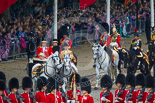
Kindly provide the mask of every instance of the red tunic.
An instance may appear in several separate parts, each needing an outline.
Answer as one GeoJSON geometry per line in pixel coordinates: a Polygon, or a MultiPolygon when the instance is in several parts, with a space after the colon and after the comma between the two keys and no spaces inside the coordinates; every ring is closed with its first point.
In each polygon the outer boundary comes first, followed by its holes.
{"type": "MultiPolygon", "coordinates": [[[[107,103],[114,103],[113,102],[113,95],[110,91],[110,93],[107,93],[110,95],[105,97],[105,98],[111,101],[107,103]]],[[[100,103],[106,103],[104,100],[104,97],[101,95],[103,95],[104,91],[100,93],[100,103]]]]}
{"type": "Polygon", "coordinates": [[[51,93],[47,94],[47,102],[46,103],[55,103],[56,102],[56,103],[61,103],[62,101],[61,101],[61,98],[59,97],[59,93],[58,92],[56,98],[55,98],[55,94],[51,94],[51,93]],[[55,99],[56,99],[56,100],[55,99]]]}
{"type": "MultiPolygon", "coordinates": [[[[147,100],[146,98],[147,103],[154,103],[155,101],[155,92],[151,99],[147,100]]],[[[151,92],[147,92],[146,95],[146,97],[151,94],[151,92]]]]}
{"type": "Polygon", "coordinates": [[[47,47],[46,46],[43,52],[43,47],[39,46],[37,49],[37,56],[39,59],[39,54],[41,53],[45,53],[44,54],[47,59],[49,56],[49,48],[47,47]]]}
{"type": "MultiPolygon", "coordinates": [[[[67,91],[68,100],[73,100],[73,97],[72,90],[68,90],[70,91],[67,91]]],[[[78,97],[78,102],[79,100],[80,102],[81,92],[80,90],[76,90],[76,93],[78,97]]]]}
{"type": "Polygon", "coordinates": [[[6,88],[3,92],[3,93],[7,98],[8,96],[8,94],[6,92],[7,89],[6,88]]]}
{"type": "Polygon", "coordinates": [[[53,47],[53,46],[50,46],[49,49],[49,57],[53,52],[54,54],[53,47]]]}
{"type": "MultiPolygon", "coordinates": [[[[132,103],[136,103],[136,98],[137,100],[136,96],[136,92],[134,90],[132,93],[132,99],[129,99],[128,102],[131,101],[132,103]]],[[[125,97],[128,93],[129,95],[130,90],[126,90],[125,97]]],[[[127,100],[126,96],[125,98],[125,102],[127,100]]]]}
{"type": "Polygon", "coordinates": [[[11,99],[10,102],[13,103],[20,103],[20,101],[16,98],[16,94],[12,93],[11,92],[8,96],[9,99],[11,99]]]}
{"type": "Polygon", "coordinates": [[[31,97],[30,99],[30,94],[25,92],[21,94],[21,97],[24,98],[23,102],[26,103],[33,103],[33,99],[31,97]]]}
{"type": "Polygon", "coordinates": [[[118,45],[118,47],[122,48],[121,47],[120,42],[121,40],[121,38],[120,33],[117,37],[117,41],[116,41],[118,45]]]}
{"type": "Polygon", "coordinates": [[[59,91],[57,91],[57,97],[58,103],[61,103],[63,100],[61,94],[61,92],[59,91]]]}
{"type": "Polygon", "coordinates": [[[2,96],[0,96],[0,103],[8,103],[4,101],[2,96]]]}
{"type": "Polygon", "coordinates": [[[81,96],[80,99],[80,103],[94,103],[93,97],[88,94],[88,95],[81,96]]]}
{"type": "Polygon", "coordinates": [[[46,92],[40,91],[36,93],[35,97],[37,102],[46,103],[46,92]]]}
{"type": "MultiPolygon", "coordinates": [[[[116,100],[115,98],[115,103],[124,103],[125,102],[125,98],[126,94],[125,96],[126,92],[125,89],[122,94],[118,96],[119,100],[116,100]]],[[[122,89],[117,89],[115,92],[115,97],[116,99],[117,95],[121,90],[122,89]]]]}
{"type": "Polygon", "coordinates": [[[67,38],[67,39],[62,38],[60,41],[60,46],[62,50],[62,46],[64,43],[65,41],[70,47],[71,49],[72,47],[72,43],[71,39],[67,38]]]}
{"type": "MultiPolygon", "coordinates": [[[[141,102],[145,103],[146,99],[146,92],[143,92],[142,100],[141,98],[139,101],[140,102],[141,102]]],[[[135,91],[136,94],[136,98],[139,97],[137,96],[141,94],[141,90],[135,91]]],[[[136,100],[138,103],[137,99],[136,100]]]]}

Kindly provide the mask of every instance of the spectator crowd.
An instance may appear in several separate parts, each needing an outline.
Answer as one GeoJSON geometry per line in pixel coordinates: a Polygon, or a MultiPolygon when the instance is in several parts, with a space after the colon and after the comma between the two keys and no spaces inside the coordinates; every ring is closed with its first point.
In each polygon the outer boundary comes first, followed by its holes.
{"type": "MultiPolygon", "coordinates": [[[[40,41],[45,40],[49,41],[49,45],[51,45],[51,41],[53,36],[53,31],[54,27],[53,20],[53,9],[51,5],[48,0],[31,0],[31,2],[27,2],[27,0],[20,0],[22,1],[18,1],[13,5],[9,8],[10,16],[9,20],[2,16],[0,19],[0,61],[4,61],[7,60],[7,56],[9,55],[13,55],[13,52],[18,53],[24,53],[26,50],[26,44],[29,40],[28,36],[29,34],[33,34],[33,38],[35,43],[36,43],[36,47],[40,45],[40,41]]],[[[58,38],[60,39],[63,32],[60,28],[64,25],[68,25],[68,31],[70,35],[77,31],[83,30],[87,30],[89,34],[95,34],[93,22],[99,23],[107,21],[106,20],[106,3],[103,2],[102,4],[95,4],[83,10],[80,10],[75,8],[71,6],[65,7],[59,7],[58,12],[58,38]]],[[[134,25],[131,23],[136,21],[136,7],[135,5],[131,3],[129,5],[125,5],[114,1],[111,4],[111,12],[110,23],[111,23],[110,27],[112,28],[114,23],[115,23],[118,30],[121,35],[127,37],[126,27],[129,25],[131,29],[134,29],[134,25]]],[[[150,13],[149,2],[143,2],[139,1],[139,5],[138,18],[141,19],[145,20],[146,16],[146,13],[150,13]]]]}

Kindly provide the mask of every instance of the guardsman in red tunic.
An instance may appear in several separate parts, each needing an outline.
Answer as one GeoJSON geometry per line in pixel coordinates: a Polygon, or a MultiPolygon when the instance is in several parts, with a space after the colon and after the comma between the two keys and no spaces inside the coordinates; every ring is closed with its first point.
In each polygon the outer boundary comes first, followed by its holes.
{"type": "Polygon", "coordinates": [[[46,41],[42,41],[42,46],[39,46],[37,49],[37,56],[39,59],[39,54],[41,53],[45,53],[44,54],[47,59],[49,56],[49,48],[47,46],[47,42],[46,41]]]}
{"type": "MultiPolygon", "coordinates": [[[[8,102],[4,99],[5,95],[3,93],[6,87],[5,82],[2,80],[0,80],[0,103],[6,103],[8,102]]],[[[6,97],[6,99],[7,99],[7,98],[6,97]]]]}
{"type": "Polygon", "coordinates": [[[47,91],[48,91],[47,98],[47,103],[63,103],[62,100],[62,99],[59,93],[55,91],[58,89],[58,83],[59,82],[55,81],[55,77],[50,77],[49,79],[48,77],[47,91]],[[56,83],[56,84],[55,85],[55,83],[56,83]]]}
{"type": "MultiPolygon", "coordinates": [[[[0,72],[0,80],[3,80],[5,83],[6,84],[6,77],[4,72],[0,72]]],[[[7,85],[5,89],[3,92],[3,93],[7,98],[10,93],[10,91],[7,87],[7,85]]]]}
{"type": "Polygon", "coordinates": [[[126,79],[126,92],[125,97],[126,95],[125,99],[125,103],[136,103],[136,94],[134,90],[135,88],[135,75],[133,74],[127,74],[126,79]]]}
{"type": "Polygon", "coordinates": [[[80,103],[94,103],[93,97],[90,95],[91,91],[91,84],[88,78],[82,78],[81,81],[80,86],[81,84],[81,89],[83,96],[80,97],[80,103]]]}
{"type": "Polygon", "coordinates": [[[112,31],[113,31],[113,34],[111,34],[111,42],[116,42],[117,43],[119,48],[121,48],[120,41],[121,41],[121,37],[119,33],[118,33],[116,28],[114,24],[112,31]]]}
{"type": "Polygon", "coordinates": [[[100,94],[100,103],[113,103],[113,95],[111,91],[110,93],[110,89],[112,88],[112,81],[110,77],[111,76],[105,75],[101,78],[100,84],[101,82],[101,87],[103,90],[100,94]]]}
{"type": "Polygon", "coordinates": [[[146,76],[146,87],[148,91],[146,94],[147,98],[145,102],[146,103],[155,103],[155,83],[154,79],[151,75],[147,75],[149,76],[146,76]]]}
{"type": "Polygon", "coordinates": [[[145,103],[146,99],[145,85],[145,76],[143,74],[140,74],[136,75],[136,87],[138,90],[136,92],[136,96],[137,100],[135,100],[139,103],[145,103]]]}
{"type": "Polygon", "coordinates": [[[79,102],[80,100],[81,95],[81,91],[76,88],[79,87],[80,82],[80,78],[81,78],[79,74],[75,73],[74,73],[70,76],[69,81],[71,89],[72,90],[68,90],[67,93],[68,101],[67,102],[69,103],[69,101],[75,100],[79,102]],[[74,83],[75,83],[75,84],[74,85],[74,83]],[[75,94],[75,92],[76,92],[76,93],[75,94]],[[73,96],[73,94],[74,94],[74,95],[73,96]]]}
{"type": "Polygon", "coordinates": [[[9,84],[9,88],[11,92],[8,96],[8,98],[9,98],[11,103],[20,103],[20,98],[21,100],[20,95],[18,92],[19,87],[19,83],[17,78],[12,78],[11,80],[10,78],[9,84]]]}
{"type": "Polygon", "coordinates": [[[126,89],[125,82],[125,75],[123,74],[118,74],[117,79],[116,77],[116,82],[115,82],[117,87],[119,88],[117,90],[116,88],[115,95],[115,103],[124,103],[125,101],[125,93],[126,95],[125,87],[126,89]]]}
{"type": "Polygon", "coordinates": [[[47,79],[44,77],[40,77],[39,79],[38,77],[37,83],[37,87],[39,91],[37,92],[35,96],[36,102],[43,103],[47,103],[46,98],[47,93],[46,92],[47,86],[46,88],[47,83],[47,79]]]}
{"type": "Polygon", "coordinates": [[[34,97],[32,94],[31,90],[32,86],[32,79],[28,77],[24,77],[22,81],[22,87],[24,91],[21,95],[22,99],[23,97],[23,102],[26,103],[33,103],[35,98],[34,97]]]}
{"type": "Polygon", "coordinates": [[[58,40],[57,39],[53,39],[53,46],[50,46],[49,49],[49,57],[53,52],[54,54],[56,50],[57,51],[59,52],[60,48],[58,45],[58,40]],[[54,49],[58,48],[57,49],[57,50],[54,49]]]}
{"type": "Polygon", "coordinates": [[[65,42],[69,45],[69,49],[73,48],[72,47],[72,42],[70,38],[69,37],[68,38],[69,34],[67,30],[67,26],[65,29],[64,27],[63,33],[64,31],[63,37],[64,38],[60,39],[60,47],[62,52],[63,48],[62,46],[64,43],[65,42]]]}

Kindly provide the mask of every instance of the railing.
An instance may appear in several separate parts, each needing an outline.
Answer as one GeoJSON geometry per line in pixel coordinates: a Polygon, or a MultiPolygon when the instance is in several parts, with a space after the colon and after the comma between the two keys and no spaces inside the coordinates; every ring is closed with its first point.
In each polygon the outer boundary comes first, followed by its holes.
{"type": "MultiPolygon", "coordinates": [[[[73,44],[73,47],[81,46],[81,42],[87,41],[91,41],[95,40],[96,36],[95,38],[96,34],[95,36],[96,31],[94,27],[93,31],[92,29],[91,32],[87,29],[83,29],[83,30],[76,31],[69,35],[69,36],[72,40],[73,44]]],[[[24,57],[26,56],[26,49],[22,49],[22,52],[19,51],[20,47],[21,46],[17,46],[17,42],[15,41],[11,43],[9,51],[7,58],[9,58],[10,60],[10,58],[14,60],[14,59],[24,57]]],[[[131,23],[127,24],[126,29],[128,35],[129,35],[133,34],[134,30],[135,27],[136,29],[136,21],[131,21],[129,22],[131,23]]],[[[139,19],[139,27],[138,32],[140,33],[144,33],[145,31],[145,20],[143,19],[139,19]]],[[[5,46],[0,46],[0,48],[5,49],[5,46]]],[[[117,26],[116,24],[116,26],[118,30],[120,29],[118,24],[117,26]]],[[[0,59],[1,57],[3,55],[0,55],[0,59]]],[[[28,43],[27,41],[26,44],[28,43]]],[[[1,49],[0,51],[1,53],[1,49]]]]}

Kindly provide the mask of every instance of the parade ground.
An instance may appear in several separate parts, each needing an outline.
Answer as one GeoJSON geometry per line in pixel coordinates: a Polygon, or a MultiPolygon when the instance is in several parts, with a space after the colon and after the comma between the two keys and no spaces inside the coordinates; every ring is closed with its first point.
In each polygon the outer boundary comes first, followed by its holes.
{"type": "MultiPolygon", "coordinates": [[[[84,45],[74,47],[72,50],[74,51],[78,58],[78,66],[79,73],[82,77],[85,76],[89,78],[91,82],[92,86],[92,92],[91,94],[94,98],[95,103],[99,103],[99,98],[101,90],[102,91],[100,87],[99,90],[94,90],[96,76],[95,78],[95,69],[93,67],[94,62],[92,58],[92,54],[91,45],[87,42],[86,42],[82,44],[84,45]]],[[[21,81],[25,75],[26,77],[27,75],[26,67],[27,63],[27,59],[18,59],[20,60],[10,61],[0,63],[0,71],[3,71],[6,75],[7,80],[8,80],[13,77],[17,77],[19,80],[20,86],[21,88],[21,81]]],[[[121,41],[121,43],[122,47],[129,49],[131,42],[131,41],[133,37],[129,38],[123,38],[121,41]]],[[[139,37],[142,39],[142,48],[145,53],[146,53],[148,47],[145,45],[146,41],[146,38],[144,34],[139,37]]],[[[114,93],[115,89],[116,91],[116,86],[114,85],[113,84],[112,92],[114,93]]],[[[122,68],[123,73],[126,75],[126,69],[124,69],[122,68]]],[[[100,76],[100,78],[102,74],[103,76],[103,72],[101,70],[100,76]]],[[[153,73],[153,70],[150,72],[153,73]]],[[[136,72],[139,73],[139,71],[136,72]]]]}

